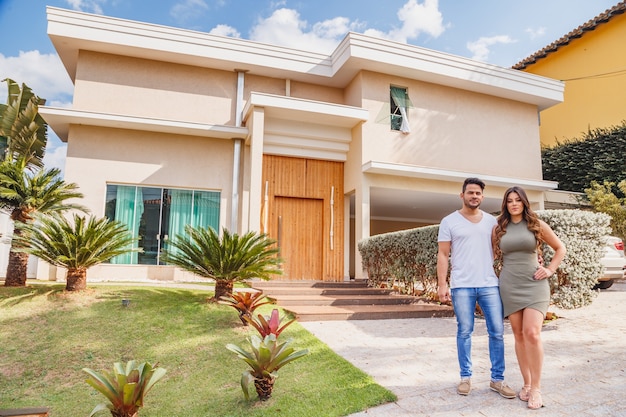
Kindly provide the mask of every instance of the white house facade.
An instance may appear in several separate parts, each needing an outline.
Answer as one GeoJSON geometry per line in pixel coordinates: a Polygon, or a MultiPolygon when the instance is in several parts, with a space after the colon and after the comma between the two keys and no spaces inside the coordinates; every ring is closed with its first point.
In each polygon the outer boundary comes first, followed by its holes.
{"type": "MultiPolygon", "coordinates": [[[[356,241],[378,233],[437,223],[448,213],[460,207],[459,193],[464,178],[473,175],[486,181],[484,210],[498,211],[503,191],[511,185],[523,185],[536,208],[543,208],[543,194],[558,184],[542,180],[538,112],[563,101],[562,82],[431,50],[349,32],[330,56],[239,39],[48,7],[48,33],[75,86],[72,108],[41,107],[40,113],[67,146],[65,181],[77,183],[85,197],[81,202],[96,216],[107,216],[127,224],[143,250],[88,270],[89,279],[131,280],[142,279],[179,279],[185,274],[161,261],[160,253],[188,224],[237,232],[260,231],[277,240],[286,263],[284,279],[339,281],[363,277],[356,241]]],[[[39,278],[52,278],[62,272],[44,269],[39,278]]]]}

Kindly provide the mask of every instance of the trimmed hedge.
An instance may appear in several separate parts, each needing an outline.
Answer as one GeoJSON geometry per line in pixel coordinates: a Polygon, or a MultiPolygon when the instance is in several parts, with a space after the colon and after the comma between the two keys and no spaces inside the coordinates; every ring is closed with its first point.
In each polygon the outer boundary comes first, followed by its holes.
{"type": "MultiPolygon", "coordinates": [[[[542,161],[543,177],[546,180],[559,182],[559,189],[584,193],[585,189],[590,187],[592,180],[601,183],[608,181],[616,184],[626,178],[626,120],[621,125],[605,128],[596,129],[584,134],[582,138],[560,143],[553,147],[542,149],[542,161]]],[[[613,191],[617,195],[623,198],[622,192],[615,187],[613,191]]]]}
{"type": "MultiPolygon", "coordinates": [[[[551,293],[551,302],[559,307],[568,309],[581,307],[590,304],[597,293],[593,288],[602,270],[600,260],[604,252],[603,236],[610,234],[610,218],[607,214],[576,210],[544,210],[536,212],[540,218],[550,225],[567,248],[567,253],[556,274],[550,279],[551,293]]],[[[437,239],[439,225],[429,226],[378,235],[358,241],[358,249],[362,257],[364,270],[368,277],[368,285],[375,287],[386,286],[404,294],[421,295],[430,300],[437,301],[437,284],[436,267],[438,246],[437,239]]],[[[554,254],[551,248],[545,246],[543,250],[544,260],[547,265],[554,254]]]]}

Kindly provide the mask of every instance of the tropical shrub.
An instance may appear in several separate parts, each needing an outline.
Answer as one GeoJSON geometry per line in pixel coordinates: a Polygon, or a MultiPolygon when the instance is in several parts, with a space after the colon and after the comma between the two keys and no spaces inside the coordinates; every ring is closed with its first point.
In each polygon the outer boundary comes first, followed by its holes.
{"type": "Polygon", "coordinates": [[[86,382],[107,398],[110,403],[103,403],[96,406],[89,415],[90,417],[99,412],[108,409],[114,417],[136,417],[140,408],[144,406],[144,398],[150,390],[165,374],[166,370],[155,365],[145,362],[138,364],[133,359],[124,365],[118,361],[114,364],[112,372],[106,371],[99,373],[88,368],[82,368],[89,376],[86,382]]]}
{"type": "Polygon", "coordinates": [[[36,222],[21,224],[22,232],[16,238],[23,251],[35,256],[53,265],[67,269],[66,291],[78,291],[86,289],[87,275],[87,269],[133,249],[128,248],[133,239],[124,224],[104,218],[87,217],[74,214],[71,220],[59,215],[39,216],[36,222]]]}
{"type": "Polygon", "coordinates": [[[274,240],[270,239],[264,234],[249,232],[241,236],[235,233],[230,233],[225,227],[221,238],[213,228],[204,229],[187,226],[184,235],[178,235],[170,242],[171,250],[165,250],[163,258],[166,263],[174,265],[200,276],[215,280],[215,291],[214,300],[218,300],[223,296],[233,293],[233,283],[254,278],[269,280],[271,276],[283,273],[280,268],[281,263],[274,240]]]}
{"type": "MultiPolygon", "coordinates": [[[[589,304],[597,294],[593,289],[602,270],[601,260],[604,243],[603,236],[610,234],[610,218],[607,214],[576,210],[545,210],[536,212],[540,218],[549,224],[566,246],[568,254],[551,280],[551,302],[563,308],[576,308],[589,304]]],[[[387,285],[405,293],[414,295],[417,287],[427,299],[437,301],[436,290],[437,284],[436,267],[438,246],[437,242],[438,224],[409,230],[378,235],[358,241],[358,248],[363,260],[363,267],[368,276],[368,285],[373,286],[387,285]]],[[[547,265],[553,255],[551,249],[547,247],[542,251],[547,265]]]]}
{"type": "MultiPolygon", "coordinates": [[[[612,231],[611,235],[619,236],[626,241],[626,197],[622,198],[618,197],[613,190],[617,184],[607,181],[601,184],[592,180],[590,188],[585,189],[586,196],[593,207],[595,211],[601,212],[607,214],[611,217],[611,225],[612,231]]],[[[626,196],[626,180],[622,180],[617,185],[622,194],[626,196]]]]}
{"type": "Polygon", "coordinates": [[[45,104],[45,99],[40,98],[25,84],[21,85],[6,77],[7,89],[8,94],[6,104],[0,104],[0,160],[12,162],[23,158],[26,167],[33,167],[42,168],[44,155],[47,142],[47,124],[38,111],[39,106],[45,104]]]}
{"type": "Polygon", "coordinates": [[[262,291],[239,291],[220,297],[217,303],[230,306],[237,310],[241,321],[246,327],[249,321],[245,318],[251,318],[254,311],[261,306],[274,303],[274,302],[266,298],[262,291]]]}
{"type": "Polygon", "coordinates": [[[296,351],[293,347],[289,346],[292,340],[278,342],[276,334],[270,334],[262,338],[255,334],[249,339],[252,350],[251,352],[246,351],[234,344],[229,344],[225,347],[234,353],[252,368],[243,372],[241,380],[241,387],[246,400],[250,399],[249,391],[251,383],[255,383],[254,384],[258,397],[261,401],[265,401],[271,397],[278,370],[289,363],[308,354],[308,349],[296,351]]]}
{"type": "Polygon", "coordinates": [[[285,323],[281,326],[282,319],[279,317],[279,313],[277,309],[273,309],[270,316],[266,317],[260,314],[257,315],[257,317],[246,317],[245,320],[253,327],[257,330],[262,338],[263,338],[273,333],[277,338],[281,334],[284,329],[295,321],[295,318],[285,323]]]}
{"type": "Polygon", "coordinates": [[[77,191],[78,187],[75,183],[67,183],[62,179],[60,170],[56,168],[33,170],[27,169],[27,162],[25,158],[16,161],[6,160],[0,163],[0,209],[8,213],[15,226],[9,256],[6,275],[5,286],[25,286],[28,260],[28,253],[22,250],[29,245],[20,236],[23,225],[33,222],[36,214],[43,214],[62,213],[69,210],[76,210],[87,211],[82,205],[66,202],[69,200],[82,197],[81,193],[77,191]]]}

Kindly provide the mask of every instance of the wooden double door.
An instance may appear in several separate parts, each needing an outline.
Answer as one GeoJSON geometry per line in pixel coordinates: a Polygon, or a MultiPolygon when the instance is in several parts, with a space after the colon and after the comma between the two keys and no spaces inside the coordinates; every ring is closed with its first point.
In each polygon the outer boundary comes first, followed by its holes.
{"type": "Polygon", "coordinates": [[[263,167],[263,210],[261,230],[277,241],[283,261],[283,276],[277,279],[338,281],[343,280],[343,163],[265,155],[263,167]]]}

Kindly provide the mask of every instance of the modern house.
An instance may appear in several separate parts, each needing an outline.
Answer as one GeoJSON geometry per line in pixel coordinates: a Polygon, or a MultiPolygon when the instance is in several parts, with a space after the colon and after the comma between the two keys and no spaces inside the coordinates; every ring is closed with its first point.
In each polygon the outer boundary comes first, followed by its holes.
{"type": "Polygon", "coordinates": [[[513,66],[514,69],[563,81],[566,86],[563,102],[542,111],[540,115],[540,136],[542,144],[550,146],[567,139],[580,138],[589,130],[614,126],[626,120],[626,29],[626,1],[621,1],[613,7],[583,24],[549,45],[513,66]]]}
{"type": "MultiPolygon", "coordinates": [[[[48,33],[75,86],[72,108],[41,107],[40,113],[67,146],[66,181],[78,183],[92,214],[123,221],[139,240],[143,252],[122,257],[89,270],[89,279],[179,279],[182,272],[161,262],[161,250],[189,224],[237,232],[260,231],[277,240],[285,263],[284,279],[338,281],[364,277],[356,242],[373,234],[438,223],[443,216],[460,207],[461,184],[468,175],[482,178],[487,185],[484,210],[498,211],[504,190],[513,184],[525,187],[535,208],[543,208],[544,192],[558,187],[556,183],[542,180],[538,113],[563,102],[564,83],[552,79],[418,47],[349,32],[330,55],[168,27],[48,7],[48,33]]],[[[55,275],[60,271],[46,270],[37,274],[55,275]]]]}

